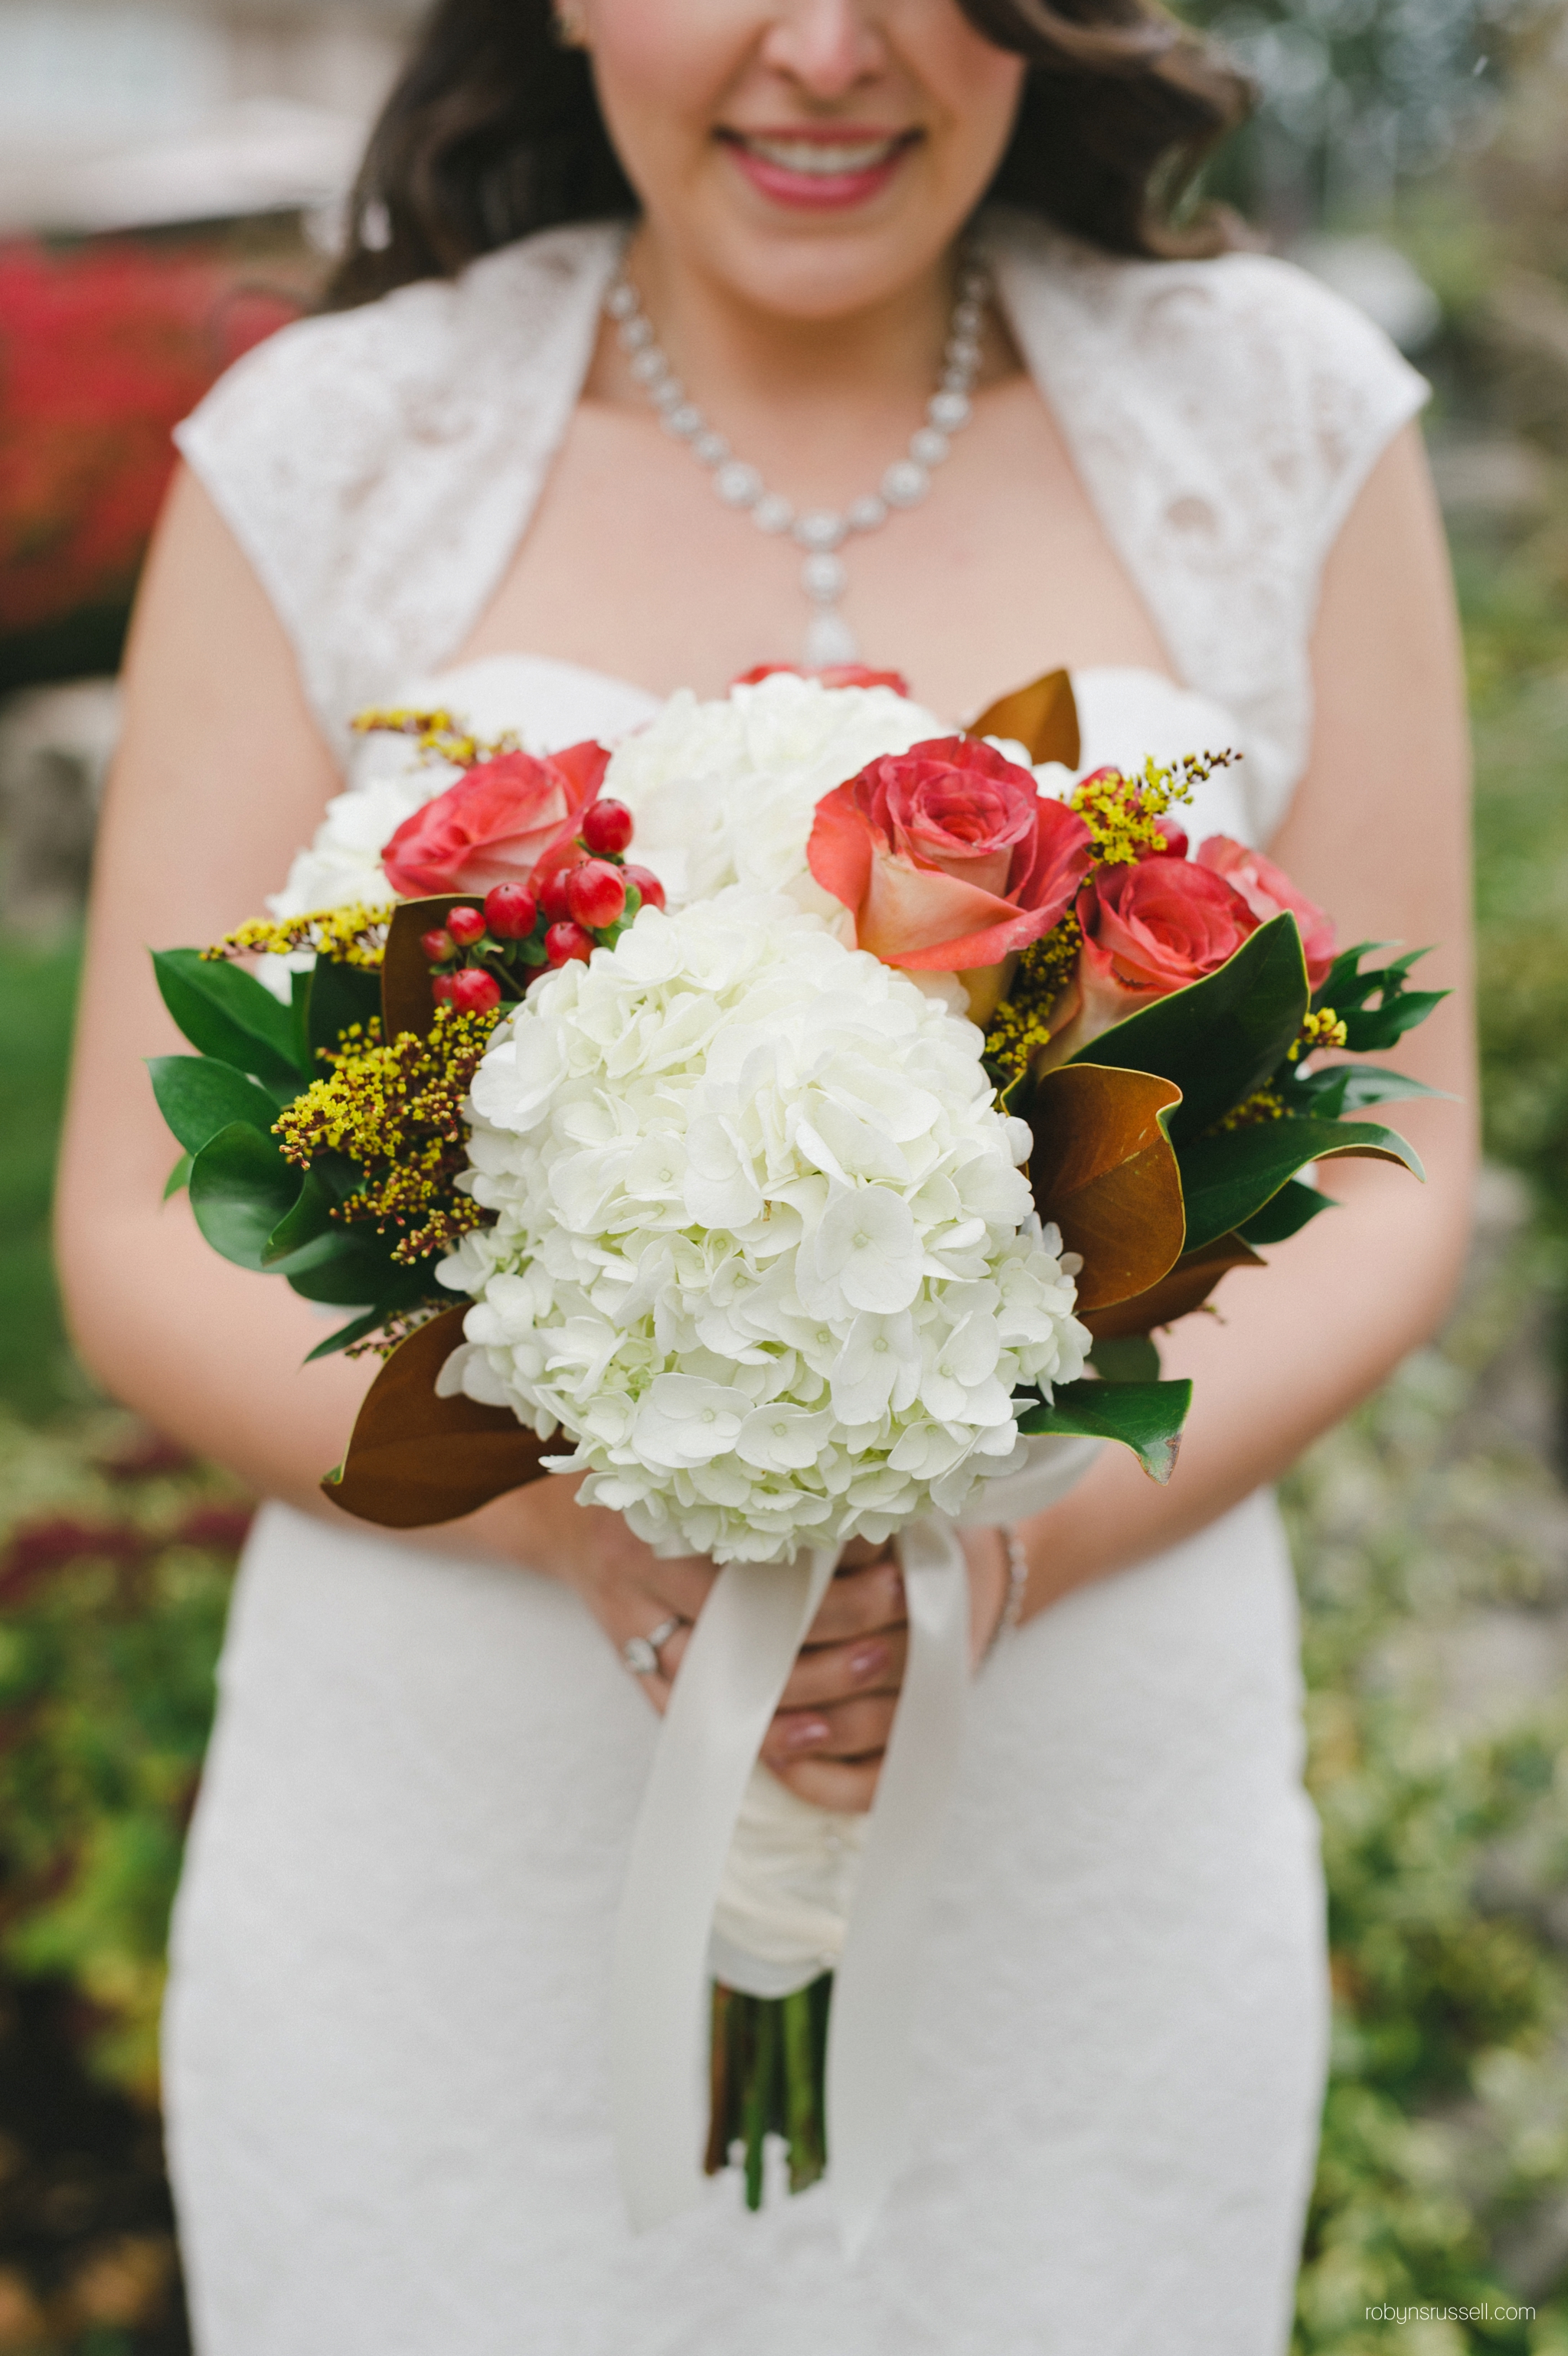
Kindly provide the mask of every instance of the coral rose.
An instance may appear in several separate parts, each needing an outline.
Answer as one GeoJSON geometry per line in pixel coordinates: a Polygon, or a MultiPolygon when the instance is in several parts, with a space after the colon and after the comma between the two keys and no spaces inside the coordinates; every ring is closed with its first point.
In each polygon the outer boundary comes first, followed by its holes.
{"type": "Polygon", "coordinates": [[[579,857],[576,841],[585,810],[597,796],[610,757],[605,748],[589,740],[543,758],[517,751],[478,765],[403,822],[382,851],[382,866],[391,890],[404,898],[453,891],[486,892],[501,883],[524,884],[579,857]]]}
{"type": "Polygon", "coordinates": [[[1136,1009],[1194,982],[1226,963],[1260,922],[1232,885],[1209,868],[1164,855],[1100,869],[1079,893],[1076,905],[1084,939],[1076,972],[1065,999],[1057,1004],[1059,1017],[1041,1066],[1059,1065],[1136,1009]]]}
{"type": "Polygon", "coordinates": [[[1203,841],[1196,855],[1199,864],[1222,876],[1241,895],[1261,923],[1285,912],[1295,916],[1301,934],[1309,983],[1314,991],[1322,986],[1337,955],[1337,934],[1333,920],[1296,888],[1287,876],[1264,855],[1225,836],[1211,836],[1203,841]]]}
{"type": "Polygon", "coordinates": [[[958,972],[993,967],[1048,932],[1067,910],[1093,858],[1091,835],[1082,818],[1061,803],[1040,797],[1033,776],[980,741],[959,736],[918,743],[906,753],[873,760],[856,778],[819,800],[806,857],[816,880],[853,912],[855,945],[896,968],[958,972]]]}

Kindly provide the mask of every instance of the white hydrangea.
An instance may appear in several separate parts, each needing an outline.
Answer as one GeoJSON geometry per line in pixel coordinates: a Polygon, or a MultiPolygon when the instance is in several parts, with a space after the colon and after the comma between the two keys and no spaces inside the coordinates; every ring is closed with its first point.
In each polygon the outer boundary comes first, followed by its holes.
{"type": "Polygon", "coordinates": [[[996,1110],[976,1030],[867,954],[848,950],[788,899],[732,890],[669,916],[646,907],[615,948],[547,978],[496,1034],[472,1087],[471,1188],[496,1223],[464,1237],[441,1275],[476,1298],[442,1387],[510,1407],[544,1438],[565,1427],[588,1498],[619,1510],[659,1550],[764,1560],[859,1535],[882,1539],[928,1506],[956,1514],[976,1482],[1018,1461],[1013,1390],[1077,1377],[1090,1337],[1072,1314],[1076,1290],[1055,1229],[1040,1229],[1023,1173],[1029,1131],[996,1110]]]}
{"type": "Polygon", "coordinates": [[[613,753],[603,791],[628,805],[637,824],[634,856],[658,874],[674,904],[701,899],[737,883],[767,894],[786,891],[804,907],[837,916],[841,911],[810,877],[805,854],[816,802],[880,755],[904,752],[914,743],[953,733],[930,712],[887,688],[827,689],[816,680],[781,672],[709,702],[679,690],[646,726],[625,739],[613,753]]]}
{"type": "Polygon", "coordinates": [[[265,901],[270,914],[279,919],[358,904],[382,905],[393,897],[381,865],[382,852],[400,825],[464,775],[455,766],[421,757],[408,738],[378,734],[362,740],[356,747],[351,787],[330,801],[310,845],[294,855],[283,889],[265,901]]]}

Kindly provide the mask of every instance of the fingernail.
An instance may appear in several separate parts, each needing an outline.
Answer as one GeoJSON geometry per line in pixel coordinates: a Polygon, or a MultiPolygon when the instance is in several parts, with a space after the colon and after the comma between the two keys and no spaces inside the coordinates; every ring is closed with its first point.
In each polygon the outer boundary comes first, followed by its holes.
{"type": "Polygon", "coordinates": [[[830,1730],[827,1721],[819,1718],[794,1722],[784,1732],[783,1739],[785,1749],[796,1751],[816,1745],[826,1740],[830,1730]]]}
{"type": "Polygon", "coordinates": [[[885,1642],[879,1641],[865,1644],[850,1655],[848,1664],[851,1675],[857,1678],[869,1676],[885,1665],[890,1656],[890,1648],[885,1642]]]}

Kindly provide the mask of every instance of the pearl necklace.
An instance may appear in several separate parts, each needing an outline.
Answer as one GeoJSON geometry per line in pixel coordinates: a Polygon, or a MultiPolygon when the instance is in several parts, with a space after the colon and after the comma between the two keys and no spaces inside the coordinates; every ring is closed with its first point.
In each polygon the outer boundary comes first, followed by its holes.
{"type": "Polygon", "coordinates": [[[877,489],[839,510],[816,509],[798,513],[788,498],[768,489],[756,467],[732,455],[730,444],[689,398],[659,344],[631,280],[618,271],[603,302],[635,378],[673,437],[687,444],[726,505],[749,516],[758,530],[773,537],[788,535],[804,553],[800,584],[814,609],[805,635],[804,659],[812,669],[856,661],[860,649],[839,608],[847,585],[847,570],[838,551],[850,537],[879,530],[893,511],[920,504],[930,488],[932,472],[947,455],[952,439],[972,414],[971,396],[981,359],[980,336],[989,289],[985,269],[970,259],[960,263],[938,390],[926,404],[926,423],[912,435],[905,456],[888,466],[877,489]]]}

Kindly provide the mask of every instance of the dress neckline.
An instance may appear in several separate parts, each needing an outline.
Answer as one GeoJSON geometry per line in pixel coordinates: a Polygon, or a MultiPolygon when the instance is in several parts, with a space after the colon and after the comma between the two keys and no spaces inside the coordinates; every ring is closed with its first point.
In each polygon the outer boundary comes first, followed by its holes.
{"type": "MultiPolygon", "coordinates": [[[[516,665],[549,671],[613,691],[616,695],[645,701],[650,717],[668,697],[624,676],[571,659],[526,648],[505,648],[437,667],[425,675],[429,684],[445,686],[468,675],[516,665]]],[[[1208,696],[1149,665],[1103,663],[1073,667],[1071,675],[1076,681],[1093,678],[1142,680],[1176,697],[1192,698],[1223,711],[1208,696]]],[[[965,724],[962,720],[952,723],[957,727],[965,724]]],[[[1000,688],[997,697],[1011,691],[1000,688]]]]}

